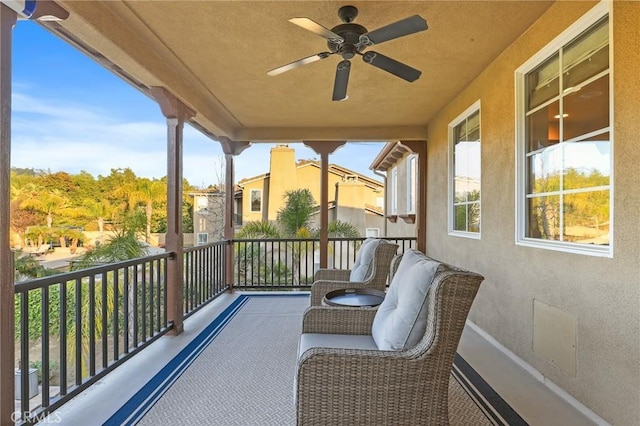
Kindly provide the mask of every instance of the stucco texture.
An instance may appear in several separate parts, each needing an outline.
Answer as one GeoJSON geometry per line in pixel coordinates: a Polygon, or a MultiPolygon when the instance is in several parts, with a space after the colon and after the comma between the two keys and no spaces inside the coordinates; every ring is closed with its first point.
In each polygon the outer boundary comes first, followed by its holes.
{"type": "Polygon", "coordinates": [[[638,85],[640,78],[640,2],[615,1],[611,10],[613,61],[613,185],[614,196],[612,245],[614,249],[612,258],[589,256],[522,246],[515,244],[515,181],[515,92],[514,71],[590,9],[597,2],[557,2],[430,122],[428,134],[428,255],[483,274],[485,278],[469,318],[498,341],[598,415],[612,424],[635,425],[640,423],[640,228],[638,220],[640,189],[637,170],[640,163],[638,136],[640,132],[638,85]],[[480,240],[449,236],[447,232],[447,125],[477,100],[481,100],[482,180],[482,234],[480,240]],[[535,299],[577,318],[576,373],[574,377],[533,351],[533,303],[535,299]]]}

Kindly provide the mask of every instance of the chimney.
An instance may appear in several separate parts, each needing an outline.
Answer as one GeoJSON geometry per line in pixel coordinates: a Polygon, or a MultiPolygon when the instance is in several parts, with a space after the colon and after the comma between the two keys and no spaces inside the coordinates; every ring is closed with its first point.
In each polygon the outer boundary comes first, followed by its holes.
{"type": "Polygon", "coordinates": [[[270,167],[268,205],[268,220],[273,221],[277,219],[277,213],[283,205],[285,192],[292,190],[297,189],[297,178],[295,156],[295,149],[289,148],[287,144],[276,145],[276,146],[270,150],[270,167]]]}

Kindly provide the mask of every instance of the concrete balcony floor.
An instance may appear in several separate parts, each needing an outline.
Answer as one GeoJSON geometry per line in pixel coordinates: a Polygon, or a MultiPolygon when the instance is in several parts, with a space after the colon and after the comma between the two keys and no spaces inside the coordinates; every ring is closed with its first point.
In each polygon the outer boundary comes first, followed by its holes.
{"type": "MultiPolygon", "coordinates": [[[[122,365],[52,414],[57,424],[82,426],[103,424],[139,390],[239,296],[241,292],[224,294],[204,308],[185,321],[185,332],[178,336],[165,336],[122,365]]],[[[597,424],[578,409],[559,396],[537,378],[484,337],[473,325],[467,325],[457,351],[507,403],[530,425],[586,425],[597,424]]],[[[207,423],[215,425],[227,424],[223,419],[207,423]]],[[[251,404],[245,397],[235,404],[251,404]]],[[[259,294],[257,291],[245,294],[259,294]]],[[[193,410],[198,410],[194,403],[193,410]]],[[[272,295],[277,292],[268,292],[272,295]]]]}

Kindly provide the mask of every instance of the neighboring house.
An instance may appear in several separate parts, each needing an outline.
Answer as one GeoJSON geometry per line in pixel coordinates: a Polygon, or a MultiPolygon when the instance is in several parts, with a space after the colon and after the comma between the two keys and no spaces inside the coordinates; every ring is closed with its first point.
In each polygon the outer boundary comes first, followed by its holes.
{"type": "MultiPolygon", "coordinates": [[[[235,201],[234,209],[237,213],[237,219],[242,219],[242,223],[253,221],[275,221],[279,210],[284,206],[284,196],[287,191],[305,188],[310,190],[316,203],[320,204],[320,162],[313,160],[295,160],[295,150],[285,145],[278,145],[271,149],[269,172],[242,180],[238,183],[234,197],[235,201]]],[[[371,235],[381,235],[381,229],[384,222],[382,204],[384,188],[383,184],[376,180],[335,164],[329,164],[329,222],[337,220],[350,223],[359,229],[362,236],[371,235]]],[[[315,215],[313,226],[319,227],[319,215],[315,215]]]]}
{"type": "Polygon", "coordinates": [[[200,245],[224,239],[224,205],[225,201],[224,192],[217,188],[192,193],[188,194],[194,197],[193,210],[193,219],[194,245],[200,245]]]}
{"type": "Polygon", "coordinates": [[[417,209],[417,156],[408,148],[398,142],[391,142],[386,144],[369,167],[376,172],[385,172],[386,182],[384,198],[384,214],[386,218],[386,222],[383,227],[384,236],[407,237],[416,237],[416,229],[415,220],[417,209]]]}

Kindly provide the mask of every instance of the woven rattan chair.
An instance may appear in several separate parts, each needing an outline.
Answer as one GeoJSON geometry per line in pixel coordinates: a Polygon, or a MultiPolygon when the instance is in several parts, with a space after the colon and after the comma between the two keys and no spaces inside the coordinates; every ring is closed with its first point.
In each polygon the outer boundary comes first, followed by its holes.
{"type": "MultiPolygon", "coordinates": [[[[477,274],[445,265],[438,269],[426,294],[426,330],[416,345],[405,350],[349,349],[342,347],[312,347],[306,351],[301,346],[296,373],[296,406],[297,425],[448,425],[448,384],[454,358],[468,313],[483,277],[477,274]]],[[[322,307],[308,307],[303,319],[303,333],[340,334],[347,339],[363,337],[371,332],[377,309],[322,307]]]]}
{"type": "Polygon", "coordinates": [[[362,282],[354,281],[350,281],[351,270],[331,269],[321,269],[316,272],[311,289],[311,306],[316,306],[321,305],[324,295],[331,291],[340,289],[351,288],[368,288],[384,291],[386,287],[391,262],[397,251],[398,245],[385,241],[377,246],[374,250],[372,263],[368,273],[362,282]]]}

